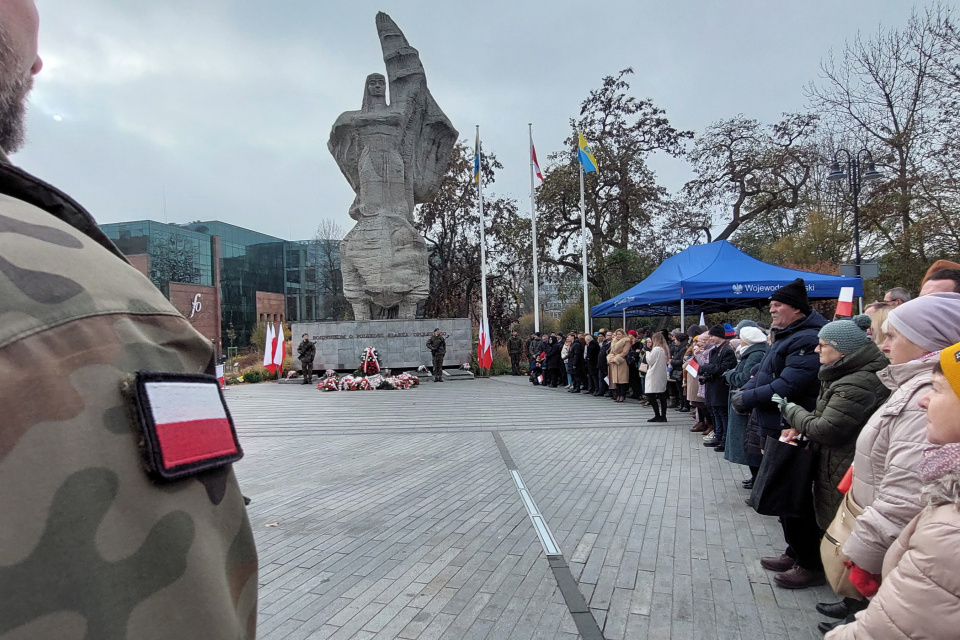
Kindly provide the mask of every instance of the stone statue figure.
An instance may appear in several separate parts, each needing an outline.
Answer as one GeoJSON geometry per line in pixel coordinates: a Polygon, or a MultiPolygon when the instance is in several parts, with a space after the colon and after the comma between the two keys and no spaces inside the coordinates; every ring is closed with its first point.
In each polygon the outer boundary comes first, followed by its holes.
{"type": "Polygon", "coordinates": [[[449,164],[458,133],[435,102],[428,89],[418,51],[409,45],[403,34],[388,15],[381,12],[375,18],[388,75],[372,74],[366,79],[361,110],[342,113],[333,126],[328,147],[357,196],[348,213],[358,223],[341,241],[340,254],[345,298],[352,304],[356,320],[387,318],[416,318],[417,302],[428,296],[429,277],[426,242],[412,225],[414,205],[433,200],[449,164]],[[385,99],[389,82],[390,104],[385,99]]]}

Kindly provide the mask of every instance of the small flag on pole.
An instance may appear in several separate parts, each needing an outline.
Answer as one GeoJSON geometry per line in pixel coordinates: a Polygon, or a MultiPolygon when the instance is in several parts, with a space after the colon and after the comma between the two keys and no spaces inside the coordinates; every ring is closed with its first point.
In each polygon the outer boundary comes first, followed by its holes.
{"type": "Polygon", "coordinates": [[[272,322],[268,322],[266,328],[264,353],[263,362],[263,366],[269,370],[272,366],[275,346],[275,341],[274,328],[272,322]]]}
{"type": "Polygon", "coordinates": [[[480,332],[478,342],[477,358],[479,367],[485,369],[490,369],[492,366],[492,351],[490,342],[488,325],[486,317],[484,317],[481,324],[480,332]]]}
{"type": "Polygon", "coordinates": [[[691,358],[692,359],[688,360],[684,367],[685,370],[689,372],[692,376],[696,377],[698,376],[699,364],[695,360],[691,358]]]}
{"type": "Polygon", "coordinates": [[[588,145],[586,140],[582,134],[578,132],[579,144],[579,148],[578,157],[585,173],[596,172],[598,166],[595,158],[588,145]]]}
{"type": "Polygon", "coordinates": [[[835,316],[851,317],[853,314],[853,307],[854,287],[842,287],[839,295],[835,316]]]}
{"type": "Polygon", "coordinates": [[[220,385],[221,389],[225,388],[225,384],[224,365],[216,365],[216,376],[220,385]]]}
{"type": "Polygon", "coordinates": [[[531,140],[531,151],[533,164],[536,176],[543,182],[544,178],[541,172],[535,151],[535,147],[531,140]]]}
{"type": "Polygon", "coordinates": [[[276,344],[273,356],[273,360],[272,363],[275,368],[275,371],[279,374],[282,370],[282,366],[285,355],[285,337],[283,331],[282,322],[279,326],[279,330],[276,337],[276,344]]]}
{"type": "Polygon", "coordinates": [[[705,317],[703,312],[701,312],[699,323],[700,326],[706,326],[706,324],[705,317]]]}
{"type": "Polygon", "coordinates": [[[479,131],[477,131],[475,146],[474,163],[474,172],[473,176],[475,182],[479,184],[480,178],[480,171],[481,159],[479,141],[479,131]]]}

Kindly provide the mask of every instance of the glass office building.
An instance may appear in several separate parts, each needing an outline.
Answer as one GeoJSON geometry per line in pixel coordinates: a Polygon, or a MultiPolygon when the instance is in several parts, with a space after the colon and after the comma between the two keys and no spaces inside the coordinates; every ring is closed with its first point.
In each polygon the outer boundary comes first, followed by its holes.
{"type": "Polygon", "coordinates": [[[344,319],[350,311],[343,296],[339,259],[339,241],[289,241],[219,221],[205,221],[179,225],[147,221],[101,224],[103,230],[126,256],[148,255],[149,276],[156,286],[169,297],[169,282],[181,282],[214,286],[213,257],[216,253],[215,237],[219,239],[219,282],[221,298],[221,321],[224,349],[231,346],[246,347],[258,320],[257,292],[283,294],[286,321],[316,321],[344,319]]]}

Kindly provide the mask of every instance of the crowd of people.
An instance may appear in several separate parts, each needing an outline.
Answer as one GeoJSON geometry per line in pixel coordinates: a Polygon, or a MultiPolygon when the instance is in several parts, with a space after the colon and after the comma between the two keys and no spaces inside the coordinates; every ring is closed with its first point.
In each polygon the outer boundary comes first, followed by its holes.
{"type": "Polygon", "coordinates": [[[746,467],[743,488],[753,490],[768,450],[786,443],[813,451],[812,480],[799,488],[797,503],[779,517],[785,545],[782,554],[760,559],[780,589],[802,589],[829,583],[843,600],[817,604],[817,611],[832,619],[818,625],[827,638],[960,638],[960,557],[954,552],[960,542],[960,265],[940,261],[927,272],[916,299],[904,288],[896,287],[857,316],[830,321],[811,307],[802,278],[771,294],[769,328],[747,319],[734,326],[724,323],[671,331],[600,330],[594,334],[532,334],[525,344],[532,384],[611,398],[616,403],[632,398],[654,410],[649,422],[667,422],[668,409],[693,415],[689,431],[703,435],[703,445],[723,454],[727,461],[746,467]]]}

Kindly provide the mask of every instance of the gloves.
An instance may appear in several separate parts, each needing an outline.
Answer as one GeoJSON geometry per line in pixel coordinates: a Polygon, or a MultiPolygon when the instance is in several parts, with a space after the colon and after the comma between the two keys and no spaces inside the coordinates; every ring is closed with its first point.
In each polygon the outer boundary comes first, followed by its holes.
{"type": "Polygon", "coordinates": [[[775,393],[770,397],[772,402],[778,405],[782,412],[783,405],[787,404],[787,400],[775,393]]]}
{"type": "Polygon", "coordinates": [[[787,402],[779,406],[780,407],[781,415],[785,415],[790,407],[795,407],[799,406],[792,402],[787,402]]]}
{"type": "Polygon", "coordinates": [[[881,581],[881,575],[869,573],[850,561],[847,561],[843,564],[850,569],[849,580],[865,597],[872,598],[878,591],[881,581]]]}
{"type": "Polygon", "coordinates": [[[730,401],[731,406],[735,412],[741,415],[749,415],[749,410],[745,407],[743,399],[743,392],[738,391],[734,393],[730,401]]]}

